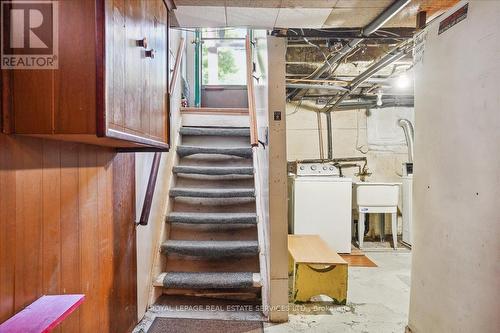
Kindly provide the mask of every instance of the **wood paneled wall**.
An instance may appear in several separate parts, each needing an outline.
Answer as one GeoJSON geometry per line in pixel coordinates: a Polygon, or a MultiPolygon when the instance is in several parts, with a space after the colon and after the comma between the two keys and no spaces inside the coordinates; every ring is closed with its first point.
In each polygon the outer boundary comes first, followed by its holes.
{"type": "Polygon", "coordinates": [[[128,332],[137,321],[136,281],[135,206],[134,154],[118,154],[107,148],[0,134],[0,323],[44,294],[84,293],[87,299],[78,310],[65,320],[57,332],[128,332]]]}

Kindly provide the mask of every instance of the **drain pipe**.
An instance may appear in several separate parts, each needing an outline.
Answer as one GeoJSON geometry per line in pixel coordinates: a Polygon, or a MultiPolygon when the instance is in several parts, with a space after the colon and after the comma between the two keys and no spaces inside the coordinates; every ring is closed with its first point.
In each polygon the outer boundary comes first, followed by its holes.
{"type": "Polygon", "coordinates": [[[411,122],[407,119],[399,119],[398,123],[402,128],[404,132],[408,148],[408,161],[409,163],[413,163],[414,150],[414,128],[411,122]]]}
{"type": "Polygon", "coordinates": [[[328,150],[328,158],[329,160],[333,159],[333,149],[332,130],[332,126],[331,113],[326,113],[327,126],[327,130],[328,150]]]}
{"type": "Polygon", "coordinates": [[[348,91],[348,89],[344,87],[336,85],[313,84],[303,83],[305,84],[299,83],[287,83],[285,88],[302,89],[308,89],[329,90],[343,91],[342,92],[348,91]]]}

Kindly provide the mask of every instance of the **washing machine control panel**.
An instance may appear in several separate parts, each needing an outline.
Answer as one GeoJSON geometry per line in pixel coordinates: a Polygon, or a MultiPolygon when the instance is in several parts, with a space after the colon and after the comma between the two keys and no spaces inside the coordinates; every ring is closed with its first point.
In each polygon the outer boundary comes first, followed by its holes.
{"type": "Polygon", "coordinates": [[[338,168],[331,163],[314,163],[306,162],[302,163],[300,161],[297,165],[296,172],[297,176],[321,175],[334,176],[339,176],[340,174],[338,168]]]}

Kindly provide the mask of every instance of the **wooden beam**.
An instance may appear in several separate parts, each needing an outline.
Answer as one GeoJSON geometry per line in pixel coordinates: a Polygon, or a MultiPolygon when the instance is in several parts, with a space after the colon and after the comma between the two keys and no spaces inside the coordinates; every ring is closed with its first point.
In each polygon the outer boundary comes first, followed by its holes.
{"type": "Polygon", "coordinates": [[[427,19],[427,12],[425,11],[421,11],[417,13],[416,18],[416,29],[419,30],[423,29],[426,25],[427,19]]]}

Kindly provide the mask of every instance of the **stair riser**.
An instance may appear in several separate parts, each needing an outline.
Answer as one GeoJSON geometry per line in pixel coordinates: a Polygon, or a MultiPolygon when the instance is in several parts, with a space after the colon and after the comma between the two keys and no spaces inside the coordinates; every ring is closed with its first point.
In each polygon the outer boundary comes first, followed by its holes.
{"type": "Polygon", "coordinates": [[[209,213],[250,213],[255,214],[255,199],[253,198],[220,199],[208,199],[186,198],[179,198],[174,201],[173,212],[186,212],[209,213]]]}
{"type": "Polygon", "coordinates": [[[226,190],[239,189],[247,189],[246,191],[253,192],[254,185],[255,183],[253,178],[235,179],[204,179],[204,180],[189,178],[182,177],[178,177],[176,181],[176,189],[192,188],[209,190],[212,189],[226,190]]]}
{"type": "Polygon", "coordinates": [[[249,158],[244,158],[225,155],[191,155],[184,157],[180,158],[178,165],[183,166],[188,166],[211,167],[253,167],[253,160],[249,158]]]}
{"type": "Polygon", "coordinates": [[[182,145],[189,146],[193,146],[212,147],[216,148],[223,147],[247,147],[251,144],[249,138],[243,137],[239,137],[229,136],[225,137],[215,136],[182,136],[181,140],[182,145]]]}
{"type": "Polygon", "coordinates": [[[239,300],[246,301],[250,301],[259,300],[261,296],[260,288],[231,289],[222,290],[222,289],[217,290],[191,289],[180,289],[162,288],[162,293],[168,295],[173,295],[192,296],[208,298],[223,299],[239,300]]]}
{"type": "Polygon", "coordinates": [[[213,241],[232,241],[236,240],[251,241],[255,241],[258,239],[257,228],[255,224],[196,224],[170,223],[169,239],[174,240],[213,241]]]}
{"type": "Polygon", "coordinates": [[[245,272],[249,271],[254,272],[259,272],[259,260],[258,256],[251,256],[239,258],[231,258],[219,261],[199,259],[200,258],[186,258],[185,256],[171,255],[166,256],[167,260],[166,271],[169,272],[245,272]]]}

